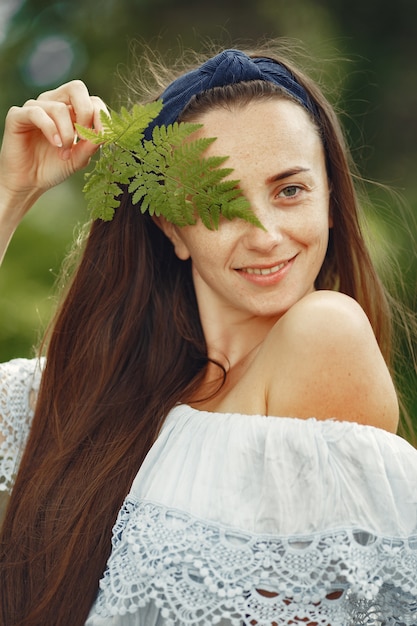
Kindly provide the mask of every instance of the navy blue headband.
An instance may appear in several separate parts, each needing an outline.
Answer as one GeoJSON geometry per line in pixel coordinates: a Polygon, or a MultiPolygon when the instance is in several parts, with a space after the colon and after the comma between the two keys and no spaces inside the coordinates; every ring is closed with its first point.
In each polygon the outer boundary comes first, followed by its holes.
{"type": "Polygon", "coordinates": [[[194,95],[215,87],[220,87],[234,83],[255,80],[262,80],[274,83],[282,88],[297,100],[303,107],[316,116],[315,108],[307,93],[287,68],[279,63],[267,58],[252,58],[238,50],[230,49],[224,51],[207,61],[199,67],[179,77],[168,86],[162,94],[163,107],[160,113],[145,131],[146,138],[150,138],[154,126],[168,125],[174,123],[194,95]]]}

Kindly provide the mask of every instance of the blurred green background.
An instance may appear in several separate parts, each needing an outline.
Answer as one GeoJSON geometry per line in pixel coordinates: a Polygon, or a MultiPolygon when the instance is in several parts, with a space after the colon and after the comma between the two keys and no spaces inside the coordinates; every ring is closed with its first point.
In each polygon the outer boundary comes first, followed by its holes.
{"type": "MultiPolygon", "coordinates": [[[[284,37],[301,41],[313,60],[314,76],[321,81],[330,99],[340,111],[354,158],[365,178],[380,181],[402,194],[408,213],[405,221],[398,218],[400,207],[397,199],[378,186],[369,187],[372,236],[377,261],[382,263],[387,254],[398,261],[398,280],[405,283],[403,298],[414,311],[416,306],[416,233],[414,225],[417,201],[417,2],[379,0],[213,0],[206,2],[195,0],[64,0],[58,3],[39,0],[0,0],[0,116],[3,121],[8,108],[72,78],[82,78],[93,92],[116,108],[120,105],[120,91],[125,91],[120,75],[126,76],[133,62],[131,44],[136,40],[149,43],[150,47],[173,59],[182,48],[204,49],[208,39],[225,46],[249,44],[267,38],[284,37]]],[[[22,223],[8,251],[0,277],[0,361],[17,356],[31,356],[53,306],[52,289],[62,260],[69,248],[77,223],[86,219],[82,189],[83,177],[81,173],[45,195],[22,223]]],[[[410,360],[406,373],[413,388],[407,392],[417,416],[416,387],[410,360]]]]}

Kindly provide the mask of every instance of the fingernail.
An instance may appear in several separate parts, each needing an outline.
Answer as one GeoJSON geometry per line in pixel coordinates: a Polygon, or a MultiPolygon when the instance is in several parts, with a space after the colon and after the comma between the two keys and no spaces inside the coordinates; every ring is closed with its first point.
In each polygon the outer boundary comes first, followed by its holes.
{"type": "Polygon", "coordinates": [[[56,146],[58,147],[62,147],[63,144],[62,143],[61,137],[57,134],[55,134],[53,139],[56,146]]]}

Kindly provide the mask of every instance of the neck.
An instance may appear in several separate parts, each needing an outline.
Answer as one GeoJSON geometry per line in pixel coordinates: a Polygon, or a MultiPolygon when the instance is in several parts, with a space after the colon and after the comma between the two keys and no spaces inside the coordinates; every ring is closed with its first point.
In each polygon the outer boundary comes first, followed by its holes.
{"type": "Polygon", "coordinates": [[[194,273],[194,283],[200,318],[207,349],[207,354],[210,360],[200,387],[197,392],[196,397],[201,398],[218,397],[219,391],[222,396],[233,386],[250,364],[270,331],[275,324],[279,316],[262,316],[248,310],[238,309],[215,293],[202,281],[194,273]],[[224,373],[228,374],[226,380],[223,379],[224,373]]]}
{"type": "Polygon", "coordinates": [[[209,360],[204,376],[198,388],[194,393],[189,403],[197,408],[207,410],[217,410],[220,404],[236,386],[251,365],[264,341],[276,320],[274,319],[233,315],[227,315],[218,310],[210,310],[200,316],[206,341],[209,360]]]}
{"type": "Polygon", "coordinates": [[[200,316],[207,346],[209,358],[221,363],[227,370],[236,366],[257,348],[264,340],[276,321],[276,318],[264,318],[241,315],[228,315],[223,311],[208,311],[200,316]]]}
{"type": "Polygon", "coordinates": [[[256,348],[262,343],[276,322],[279,316],[263,316],[244,308],[240,309],[217,294],[194,272],[194,283],[200,318],[209,357],[224,366],[227,371],[243,360],[256,348]]]}

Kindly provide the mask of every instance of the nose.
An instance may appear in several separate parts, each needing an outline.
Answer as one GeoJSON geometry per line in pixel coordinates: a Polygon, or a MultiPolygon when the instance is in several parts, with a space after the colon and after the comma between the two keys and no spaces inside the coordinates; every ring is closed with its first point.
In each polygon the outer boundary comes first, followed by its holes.
{"type": "Polygon", "coordinates": [[[245,235],[245,244],[248,249],[251,249],[264,252],[269,252],[283,241],[283,233],[276,220],[266,211],[264,212],[254,211],[264,227],[263,229],[248,223],[247,224],[245,235]]]}

